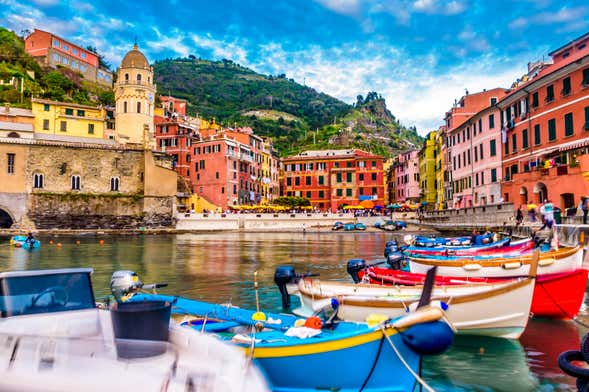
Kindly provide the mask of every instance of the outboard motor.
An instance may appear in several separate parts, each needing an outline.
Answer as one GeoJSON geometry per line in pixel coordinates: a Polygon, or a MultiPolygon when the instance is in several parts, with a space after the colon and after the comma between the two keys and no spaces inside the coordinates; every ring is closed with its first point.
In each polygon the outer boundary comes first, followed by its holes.
{"type": "Polygon", "coordinates": [[[143,285],[138,276],[134,271],[126,270],[120,270],[114,272],[111,277],[110,286],[111,291],[116,300],[120,301],[122,297],[131,293],[138,291],[143,285]]]}
{"type": "Polygon", "coordinates": [[[278,287],[281,295],[282,301],[282,305],[284,309],[289,309],[291,304],[290,301],[290,297],[288,291],[286,287],[288,283],[294,283],[296,279],[296,275],[294,267],[286,265],[282,266],[278,266],[275,271],[274,278],[274,282],[278,287]]]}
{"type": "Polygon", "coordinates": [[[393,246],[398,246],[398,245],[397,241],[394,240],[390,240],[386,242],[385,247],[386,248],[393,246]]]}
{"type": "Polygon", "coordinates": [[[364,259],[350,259],[347,263],[347,270],[348,274],[353,278],[354,283],[359,283],[360,279],[358,275],[358,272],[366,268],[367,267],[366,262],[364,259]]]}
{"type": "Polygon", "coordinates": [[[386,247],[384,252],[384,256],[385,258],[389,256],[388,255],[392,253],[397,252],[399,251],[399,247],[395,244],[396,245],[391,245],[386,247]]]}
{"type": "Polygon", "coordinates": [[[402,265],[405,257],[402,252],[397,251],[399,252],[390,253],[387,257],[387,262],[390,266],[393,269],[397,270],[401,270],[402,269],[402,265]]]}

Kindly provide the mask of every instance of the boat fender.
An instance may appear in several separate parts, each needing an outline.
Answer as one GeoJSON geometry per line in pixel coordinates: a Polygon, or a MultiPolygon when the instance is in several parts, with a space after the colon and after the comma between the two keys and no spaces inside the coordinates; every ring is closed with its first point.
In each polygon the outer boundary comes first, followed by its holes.
{"type": "Polygon", "coordinates": [[[454,334],[449,325],[444,322],[438,321],[434,321],[432,322],[422,323],[411,326],[405,331],[401,332],[401,336],[405,344],[406,344],[413,350],[419,354],[424,355],[434,355],[442,353],[452,345],[454,334]]]}
{"type": "MultiPolygon", "coordinates": [[[[430,307],[441,309],[444,312],[448,310],[449,306],[448,304],[442,301],[438,300],[432,300],[430,303],[430,307]]],[[[410,312],[414,312],[417,310],[417,306],[420,302],[413,302],[407,307],[407,311],[410,312]]]]}
{"type": "Polygon", "coordinates": [[[505,269],[516,269],[521,267],[522,266],[521,262],[517,261],[519,262],[511,262],[502,264],[502,268],[505,269]]]}
{"type": "Polygon", "coordinates": [[[252,318],[253,321],[257,321],[264,322],[267,320],[265,313],[261,312],[258,311],[253,314],[251,318],[252,318]]]}
{"type": "MultiPolygon", "coordinates": [[[[459,243],[462,245],[470,245],[470,240],[466,240],[459,243]]],[[[484,241],[483,239],[483,243],[485,243],[484,241]]]]}
{"type": "Polygon", "coordinates": [[[576,366],[571,363],[574,361],[584,361],[583,356],[581,352],[576,350],[571,350],[563,352],[559,355],[558,360],[558,364],[562,371],[567,374],[573,377],[585,379],[589,379],[589,369],[584,368],[576,366]]]}
{"type": "Polygon", "coordinates": [[[555,260],[554,258],[549,258],[545,259],[540,259],[540,262],[539,260],[538,265],[542,267],[547,266],[554,264],[555,260]]]}
{"type": "Polygon", "coordinates": [[[481,269],[483,267],[479,264],[475,264],[477,263],[473,264],[466,264],[462,267],[467,271],[476,271],[481,269]]]}
{"type": "Polygon", "coordinates": [[[295,319],[294,326],[297,327],[301,327],[305,325],[305,321],[307,320],[303,319],[297,319],[296,321],[295,319]]]}
{"type": "Polygon", "coordinates": [[[322,328],[323,324],[320,318],[316,316],[311,316],[305,320],[304,326],[308,328],[316,329],[319,330],[322,328]]]}
{"type": "Polygon", "coordinates": [[[290,297],[286,286],[290,283],[295,283],[296,275],[294,267],[286,265],[281,265],[283,266],[279,266],[275,269],[274,280],[275,284],[277,285],[281,295],[282,303],[283,308],[286,309],[290,308],[290,297]]]}
{"type": "Polygon", "coordinates": [[[347,263],[347,269],[346,269],[348,273],[352,278],[354,282],[355,283],[359,283],[360,279],[358,275],[359,272],[367,267],[366,261],[363,259],[350,259],[347,263]]]}

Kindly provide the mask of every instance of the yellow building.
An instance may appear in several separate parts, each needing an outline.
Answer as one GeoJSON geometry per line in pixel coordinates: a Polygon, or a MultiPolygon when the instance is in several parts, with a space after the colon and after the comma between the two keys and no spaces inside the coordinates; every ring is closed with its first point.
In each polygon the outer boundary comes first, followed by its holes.
{"type": "Polygon", "coordinates": [[[104,130],[106,118],[106,113],[104,109],[99,107],[32,98],[32,112],[34,116],[34,132],[39,133],[68,136],[83,137],[87,137],[100,139],[104,139],[104,130]]]}
{"type": "Polygon", "coordinates": [[[142,144],[147,148],[155,149],[154,107],[156,87],[153,81],[153,70],[143,53],[138,50],[136,43],[132,50],[127,53],[123,59],[117,75],[117,81],[114,88],[116,109],[115,114],[115,126],[118,142],[127,143],[142,144]]]}
{"type": "Polygon", "coordinates": [[[383,168],[384,176],[383,174],[384,190],[384,202],[385,206],[393,202],[394,194],[390,193],[393,188],[391,184],[392,177],[395,177],[390,175],[391,171],[391,167],[394,161],[394,158],[388,158],[383,163],[383,168]]]}
{"type": "Polygon", "coordinates": [[[436,133],[435,140],[434,159],[435,157],[435,169],[436,201],[435,208],[439,210],[444,209],[445,205],[445,195],[444,185],[445,181],[444,176],[444,153],[445,149],[444,138],[444,133],[445,129],[441,127],[436,133]]]}
{"type": "Polygon", "coordinates": [[[436,143],[436,138],[437,132],[431,132],[427,135],[423,146],[419,153],[420,181],[420,201],[423,203],[427,203],[428,208],[433,209],[437,199],[436,188],[437,183],[436,176],[436,161],[435,157],[436,143]]]}

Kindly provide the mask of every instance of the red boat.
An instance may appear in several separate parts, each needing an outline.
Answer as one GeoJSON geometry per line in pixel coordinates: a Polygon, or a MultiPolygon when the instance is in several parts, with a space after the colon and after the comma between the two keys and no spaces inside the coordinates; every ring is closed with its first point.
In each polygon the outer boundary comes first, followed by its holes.
{"type": "Polygon", "coordinates": [[[414,247],[409,247],[405,252],[412,255],[452,256],[486,256],[490,255],[511,256],[520,254],[532,250],[535,245],[533,239],[527,239],[496,247],[489,246],[483,247],[472,247],[461,249],[455,249],[444,247],[434,247],[430,248],[414,247]]]}
{"type": "MultiPolygon", "coordinates": [[[[538,275],[536,281],[531,310],[532,315],[540,317],[562,318],[572,318],[576,316],[583,302],[589,270],[582,268],[574,271],[554,274],[538,275]]],[[[366,274],[372,284],[418,285],[423,284],[426,275],[375,267],[371,267],[357,274],[362,279],[366,274]]],[[[501,281],[501,278],[477,278],[436,276],[435,284],[440,286],[470,283],[489,283],[501,281]]]]}

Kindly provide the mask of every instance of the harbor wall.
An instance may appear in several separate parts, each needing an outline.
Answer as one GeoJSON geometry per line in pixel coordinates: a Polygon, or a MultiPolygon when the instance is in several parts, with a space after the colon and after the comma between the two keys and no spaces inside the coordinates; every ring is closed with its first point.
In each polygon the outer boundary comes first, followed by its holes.
{"type": "Polygon", "coordinates": [[[424,212],[419,220],[414,222],[424,226],[428,226],[440,230],[448,229],[448,230],[480,228],[496,228],[506,226],[515,225],[515,212],[513,203],[504,203],[500,204],[495,204],[466,208],[432,211],[424,212]]]}

